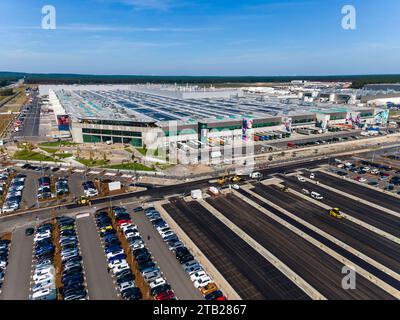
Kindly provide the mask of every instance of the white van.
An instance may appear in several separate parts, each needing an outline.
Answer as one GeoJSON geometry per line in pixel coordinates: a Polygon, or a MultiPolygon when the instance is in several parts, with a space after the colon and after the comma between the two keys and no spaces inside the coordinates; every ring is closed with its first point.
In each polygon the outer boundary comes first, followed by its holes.
{"type": "Polygon", "coordinates": [[[57,297],[56,290],[47,288],[49,289],[44,289],[36,292],[32,294],[30,300],[56,300],[57,297]]]}

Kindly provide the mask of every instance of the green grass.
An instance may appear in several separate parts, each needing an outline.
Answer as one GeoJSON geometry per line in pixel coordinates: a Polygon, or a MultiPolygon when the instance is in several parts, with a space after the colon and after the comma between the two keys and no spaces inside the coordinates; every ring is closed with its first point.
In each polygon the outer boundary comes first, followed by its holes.
{"type": "Polygon", "coordinates": [[[74,154],[66,153],[55,153],[54,156],[62,159],[72,157],[73,155],[74,154]]]}
{"type": "Polygon", "coordinates": [[[40,147],[40,149],[49,153],[53,153],[51,154],[59,152],[59,149],[52,148],[40,147]]]}
{"type": "Polygon", "coordinates": [[[153,171],[155,170],[151,168],[139,163],[128,163],[126,164],[121,164],[104,166],[105,168],[123,170],[130,170],[147,171],[153,171]]]}
{"type": "Polygon", "coordinates": [[[164,150],[156,149],[152,149],[136,148],[136,150],[140,152],[142,155],[146,156],[146,155],[154,157],[163,158],[165,158],[166,154],[164,150]]]}
{"type": "Polygon", "coordinates": [[[104,166],[108,164],[108,161],[102,160],[104,159],[98,160],[93,160],[81,158],[77,158],[76,161],[77,161],[85,165],[85,166],[92,167],[97,167],[104,166]]]}
{"type": "Polygon", "coordinates": [[[143,148],[137,148],[135,149],[141,153],[141,154],[145,156],[148,150],[143,148]]]}
{"type": "Polygon", "coordinates": [[[26,150],[19,150],[14,153],[14,159],[20,160],[24,160],[43,161],[53,161],[55,160],[51,157],[32,151],[26,150]]]}
{"type": "Polygon", "coordinates": [[[79,144],[77,143],[76,143],[68,141],[53,141],[49,142],[44,142],[39,144],[40,147],[59,147],[63,145],[64,146],[74,146],[79,144]]]}

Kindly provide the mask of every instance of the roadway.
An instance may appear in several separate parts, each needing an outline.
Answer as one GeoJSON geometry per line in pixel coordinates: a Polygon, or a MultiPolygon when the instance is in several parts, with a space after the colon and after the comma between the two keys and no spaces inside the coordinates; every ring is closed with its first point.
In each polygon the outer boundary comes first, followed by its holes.
{"type": "Polygon", "coordinates": [[[115,285],[111,276],[107,271],[107,265],[105,253],[101,245],[100,238],[95,225],[93,216],[89,216],[76,219],[77,232],[82,253],[83,264],[85,268],[85,272],[89,296],[91,300],[117,300],[119,299],[115,285]]]}
{"type": "Polygon", "coordinates": [[[239,295],[242,299],[249,300],[283,300],[301,300],[310,298],[290,280],[230,229],[197,202],[193,201],[188,203],[182,200],[172,200],[171,202],[163,206],[164,208],[222,275],[239,295]]]}
{"type": "Polygon", "coordinates": [[[290,193],[285,193],[279,190],[278,186],[266,186],[258,183],[254,191],[275,204],[332,236],[369,257],[381,263],[396,272],[400,274],[400,245],[393,242],[353,222],[346,219],[336,219],[331,217],[326,210],[302,198],[290,193]]]}
{"type": "MultiPolygon", "coordinates": [[[[190,190],[208,188],[210,185],[210,179],[208,178],[174,185],[170,185],[153,188],[148,189],[144,191],[127,193],[115,196],[110,196],[99,199],[92,200],[92,205],[97,206],[108,203],[111,200],[122,204],[140,199],[146,199],[146,201],[155,201],[162,200],[166,197],[176,195],[190,194],[190,190]]],[[[15,223],[23,223],[23,221],[30,221],[34,215],[34,217],[38,216],[41,221],[56,211],[56,215],[68,214],[70,212],[77,211],[81,211],[81,208],[74,202],[63,204],[58,204],[50,208],[41,208],[34,211],[22,212],[16,212],[11,214],[0,216],[0,222],[6,221],[10,224],[15,223]]],[[[329,159],[321,159],[319,160],[313,160],[301,161],[294,163],[282,165],[265,169],[259,170],[265,177],[271,175],[279,173],[286,173],[306,168],[308,169],[315,168],[320,165],[328,163],[329,159]]],[[[75,190],[79,190],[77,186],[75,190]]]]}
{"type": "MultiPolygon", "coordinates": [[[[354,200],[334,192],[329,191],[325,188],[310,182],[301,182],[295,177],[281,175],[278,177],[285,180],[287,185],[300,192],[304,188],[310,191],[314,191],[320,193],[324,198],[322,202],[332,207],[338,207],[347,214],[355,218],[371,225],[397,237],[400,237],[400,219],[395,216],[378,209],[369,206],[360,201],[355,202],[354,200]]],[[[367,196],[365,199],[368,200],[367,196]]],[[[319,173],[317,173],[318,177],[319,173]]]]}
{"type": "Polygon", "coordinates": [[[373,203],[397,212],[400,212],[400,208],[399,204],[400,202],[399,198],[386,194],[382,192],[376,191],[370,188],[359,185],[342,178],[337,178],[323,172],[318,172],[318,178],[320,182],[334,188],[360,198],[365,199],[373,203]]]}
{"type": "Polygon", "coordinates": [[[328,299],[359,299],[363,300],[372,299],[393,299],[393,297],[361,276],[357,278],[357,290],[347,290],[343,289],[341,284],[343,277],[341,271],[344,265],[340,262],[319,248],[260,211],[232,194],[228,195],[206,200],[226,217],[268,250],[328,299]]]}
{"type": "Polygon", "coordinates": [[[18,228],[12,234],[9,261],[7,268],[0,298],[2,300],[28,300],[30,289],[30,282],[31,270],[33,262],[33,236],[25,236],[25,228],[18,228]]]}
{"type": "Polygon", "coordinates": [[[41,107],[40,106],[37,97],[33,97],[33,101],[30,105],[30,109],[26,114],[25,120],[24,120],[22,125],[20,131],[13,133],[14,137],[35,137],[39,136],[40,116],[41,107]]]}
{"type": "MultiPolygon", "coordinates": [[[[146,246],[150,250],[152,255],[163,273],[163,275],[170,284],[176,295],[181,300],[202,300],[204,299],[199,290],[195,288],[189,277],[176,259],[174,254],[168,249],[167,245],[163,242],[161,237],[146,216],[143,211],[138,213],[131,213],[132,220],[135,225],[137,225],[138,229],[142,236],[146,246]],[[149,240],[147,236],[151,236],[149,240]]],[[[126,206],[128,212],[132,212],[133,206],[126,206]]]]}

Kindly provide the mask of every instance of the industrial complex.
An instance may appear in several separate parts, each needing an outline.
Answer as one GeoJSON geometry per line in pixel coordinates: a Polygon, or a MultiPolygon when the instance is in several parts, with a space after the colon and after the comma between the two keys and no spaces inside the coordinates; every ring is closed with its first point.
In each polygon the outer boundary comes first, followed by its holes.
{"type": "Polygon", "coordinates": [[[284,88],[266,88],[262,90],[255,88],[238,88],[230,89],[202,88],[195,86],[153,85],[107,85],[39,86],[44,107],[53,111],[57,121],[59,130],[58,137],[71,136],[74,142],[83,143],[105,142],[130,144],[136,147],[155,145],[164,146],[170,142],[182,142],[195,141],[200,144],[207,144],[215,138],[222,139],[221,144],[230,143],[235,140],[244,141],[258,141],[260,136],[268,140],[268,134],[275,133],[274,139],[288,137],[293,131],[305,129],[324,131],[336,126],[351,125],[362,127],[387,122],[387,104],[365,101],[365,95],[359,95],[352,90],[326,88],[306,90],[303,82],[300,91],[298,82],[284,88]]]}

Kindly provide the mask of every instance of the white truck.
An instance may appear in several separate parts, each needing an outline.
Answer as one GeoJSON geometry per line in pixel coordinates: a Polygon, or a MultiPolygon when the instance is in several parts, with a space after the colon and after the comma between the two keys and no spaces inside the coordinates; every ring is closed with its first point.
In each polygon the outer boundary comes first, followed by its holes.
{"type": "Polygon", "coordinates": [[[263,178],[261,177],[263,176],[262,173],[258,172],[254,172],[250,173],[249,177],[253,179],[263,178]]]}

